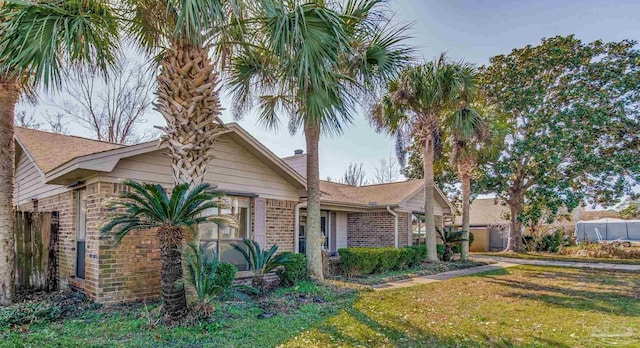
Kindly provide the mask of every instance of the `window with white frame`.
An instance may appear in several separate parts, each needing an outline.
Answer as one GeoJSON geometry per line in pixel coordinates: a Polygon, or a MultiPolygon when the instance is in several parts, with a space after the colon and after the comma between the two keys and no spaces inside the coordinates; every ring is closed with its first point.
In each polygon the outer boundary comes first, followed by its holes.
{"type": "Polygon", "coordinates": [[[227,196],[223,198],[219,207],[210,209],[203,213],[204,216],[214,216],[218,215],[232,217],[235,221],[235,226],[224,224],[219,225],[213,222],[202,223],[198,226],[200,242],[215,252],[221,262],[226,262],[231,263],[237,266],[240,271],[248,270],[248,265],[241,253],[234,249],[233,245],[241,245],[244,238],[251,239],[251,199],[246,197],[227,196]]]}

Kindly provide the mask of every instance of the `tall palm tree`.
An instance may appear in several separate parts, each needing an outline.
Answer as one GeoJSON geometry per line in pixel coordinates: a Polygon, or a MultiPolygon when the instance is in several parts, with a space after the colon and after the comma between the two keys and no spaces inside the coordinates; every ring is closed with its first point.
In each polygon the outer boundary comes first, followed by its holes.
{"type": "Polygon", "coordinates": [[[123,238],[133,231],[157,228],[160,248],[161,266],[161,285],[164,309],[172,321],[180,321],[186,315],[187,305],[185,291],[183,284],[183,273],[181,249],[189,228],[206,221],[224,222],[221,218],[201,216],[203,212],[208,209],[217,207],[217,199],[220,195],[215,193],[212,186],[204,183],[190,187],[187,183],[176,185],[173,189],[171,195],[167,195],[163,187],[157,184],[139,183],[131,181],[125,181],[126,190],[108,205],[114,211],[108,221],[101,229],[103,233],[112,235],[116,243],[120,242],[123,238]]]}
{"type": "Polygon", "coordinates": [[[462,230],[461,259],[466,262],[469,258],[470,199],[471,191],[471,179],[473,170],[476,168],[480,154],[489,138],[488,126],[476,109],[464,106],[452,115],[448,121],[447,130],[450,135],[449,139],[451,146],[450,163],[456,168],[461,183],[462,203],[462,230]]]}
{"type": "Polygon", "coordinates": [[[15,107],[21,95],[27,92],[31,92],[42,83],[46,85],[54,81],[59,81],[61,61],[71,67],[87,64],[104,73],[115,60],[112,43],[117,41],[116,21],[112,9],[100,1],[75,1],[65,6],[35,5],[28,3],[21,3],[0,1],[0,305],[8,304],[12,302],[15,264],[13,200],[14,162],[13,124],[15,107]],[[40,31],[28,24],[36,19],[40,31]],[[81,12],[82,16],[72,15],[81,12]],[[43,35],[49,35],[43,41],[43,35]]]}
{"type": "Polygon", "coordinates": [[[375,92],[409,60],[410,49],[403,45],[405,27],[392,28],[387,26],[388,18],[380,0],[350,0],[343,4],[331,1],[278,0],[265,0],[253,9],[257,20],[245,29],[253,40],[253,45],[245,47],[231,65],[230,84],[236,100],[235,111],[243,111],[257,104],[260,111],[259,122],[269,128],[274,129],[279,125],[279,112],[287,114],[290,133],[303,129],[307,150],[307,250],[309,275],[316,279],[323,279],[322,268],[322,238],[320,228],[319,141],[322,134],[334,135],[342,133],[344,125],[352,122],[352,114],[360,96],[375,92]]]}
{"type": "Polygon", "coordinates": [[[35,73],[36,78],[46,83],[59,81],[62,60],[56,51],[68,49],[70,58],[87,58],[90,63],[104,61],[114,56],[121,43],[117,33],[126,33],[133,46],[154,58],[150,60],[153,69],[158,69],[156,110],[162,114],[167,124],[160,129],[165,133],[162,140],[167,146],[172,162],[172,168],[175,183],[202,183],[209,161],[213,158],[212,145],[224,128],[219,116],[221,111],[218,89],[219,80],[214,61],[210,57],[211,52],[219,53],[216,57],[226,59],[234,51],[230,48],[236,41],[237,37],[232,29],[235,22],[240,20],[238,0],[199,0],[185,1],[163,0],[126,0],[111,8],[108,0],[61,0],[52,2],[14,2],[5,6],[5,12],[9,17],[4,25],[6,34],[0,40],[0,57],[5,57],[19,73],[35,73]],[[110,16],[108,21],[89,16],[87,12],[98,14],[102,12],[110,16]],[[95,46],[83,47],[94,39],[95,46]],[[88,51],[89,55],[85,57],[80,50],[88,51]],[[64,26],[72,22],[77,26],[64,26]],[[67,37],[77,39],[70,42],[67,37]]]}
{"type": "Polygon", "coordinates": [[[471,64],[450,62],[443,53],[439,58],[433,61],[409,67],[402,72],[399,77],[389,84],[389,91],[372,107],[370,115],[372,123],[376,126],[378,131],[385,131],[395,136],[398,142],[399,161],[404,162],[404,155],[411,138],[422,148],[423,157],[424,183],[424,206],[427,250],[427,259],[432,262],[437,262],[436,238],[434,210],[434,156],[438,147],[442,120],[446,117],[447,111],[452,109],[468,91],[472,90],[474,70],[471,64]]]}

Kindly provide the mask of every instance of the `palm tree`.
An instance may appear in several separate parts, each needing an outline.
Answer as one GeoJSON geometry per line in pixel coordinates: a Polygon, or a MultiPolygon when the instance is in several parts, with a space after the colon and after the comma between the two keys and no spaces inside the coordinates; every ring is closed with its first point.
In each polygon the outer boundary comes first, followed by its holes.
{"type": "Polygon", "coordinates": [[[470,201],[472,172],[476,168],[481,151],[489,138],[488,126],[476,110],[465,105],[451,116],[447,123],[447,129],[450,134],[451,150],[450,159],[452,166],[456,167],[461,184],[462,198],[462,230],[461,259],[467,262],[469,255],[470,201]]]}
{"type": "Polygon", "coordinates": [[[457,63],[449,62],[443,53],[439,58],[433,61],[409,67],[402,72],[398,78],[389,84],[389,92],[385,95],[372,107],[370,115],[372,123],[376,126],[378,131],[385,131],[395,136],[398,142],[397,148],[400,161],[404,163],[404,157],[410,138],[414,140],[422,150],[423,158],[424,182],[424,205],[427,252],[427,259],[432,262],[437,262],[436,238],[434,210],[434,157],[437,151],[441,130],[441,123],[448,111],[456,107],[467,91],[473,90],[475,70],[471,65],[464,63],[457,63]]]}
{"type": "Polygon", "coordinates": [[[343,4],[336,2],[292,0],[279,1],[266,0],[254,9],[256,18],[261,19],[246,28],[249,37],[253,37],[253,46],[244,48],[231,65],[230,84],[236,100],[235,111],[243,111],[257,104],[260,110],[259,122],[272,130],[279,126],[279,111],[288,115],[289,132],[304,131],[307,149],[307,249],[309,277],[322,280],[322,238],[320,230],[320,200],[318,151],[320,135],[340,135],[344,125],[351,123],[353,110],[359,101],[356,97],[375,92],[409,60],[409,49],[403,45],[405,27],[389,28],[386,13],[382,8],[382,0],[350,0],[343,4]]]}
{"type": "Polygon", "coordinates": [[[52,6],[48,4],[36,5],[29,3],[5,2],[0,0],[0,145],[0,245],[0,305],[10,304],[13,296],[14,271],[15,267],[13,203],[14,161],[13,125],[15,107],[19,99],[25,92],[29,94],[42,83],[47,86],[50,82],[59,81],[61,72],[59,68],[62,61],[71,67],[87,64],[104,73],[115,60],[112,50],[112,42],[117,42],[116,20],[110,7],[100,1],[75,1],[63,6],[52,6]],[[37,18],[40,31],[29,25],[37,18]],[[82,16],[68,15],[81,12],[82,16]],[[44,34],[49,35],[48,39],[42,40],[44,34]]]}
{"type": "Polygon", "coordinates": [[[186,183],[174,186],[171,195],[167,195],[162,185],[125,181],[126,190],[120,194],[118,198],[109,203],[109,207],[113,212],[105,225],[101,227],[101,233],[111,234],[117,244],[126,236],[134,230],[145,230],[157,228],[160,248],[161,266],[161,285],[164,309],[172,321],[179,321],[184,318],[187,308],[186,296],[183,281],[183,274],[181,249],[189,229],[198,224],[207,221],[213,221],[219,223],[226,221],[219,217],[206,217],[202,216],[206,209],[218,207],[217,201],[221,194],[214,193],[212,185],[206,184],[201,184],[190,187],[186,183]]]}
{"type": "Polygon", "coordinates": [[[111,61],[120,47],[119,33],[126,33],[133,47],[151,56],[152,67],[158,71],[155,109],[165,117],[162,142],[166,144],[172,161],[172,168],[175,183],[202,183],[209,162],[213,157],[212,146],[224,127],[219,117],[221,110],[218,88],[219,80],[214,61],[209,57],[213,47],[221,60],[232,56],[232,47],[238,37],[234,31],[235,23],[240,20],[238,0],[194,0],[190,1],[134,0],[122,1],[112,8],[106,0],[62,0],[53,2],[13,2],[5,7],[5,16],[9,18],[3,24],[5,34],[0,40],[0,57],[5,57],[17,73],[33,73],[39,81],[60,83],[61,57],[57,52],[63,49],[72,60],[81,58],[92,66],[111,61]],[[108,19],[94,18],[106,13],[108,19]],[[87,48],[83,44],[94,44],[87,48]]]}

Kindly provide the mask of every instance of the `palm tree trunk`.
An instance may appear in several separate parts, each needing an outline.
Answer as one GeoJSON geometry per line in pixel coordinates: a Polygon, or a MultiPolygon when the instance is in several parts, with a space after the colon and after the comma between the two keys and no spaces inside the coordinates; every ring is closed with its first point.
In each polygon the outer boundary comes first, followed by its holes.
{"type": "Polygon", "coordinates": [[[15,277],[15,245],[13,199],[14,165],[15,155],[13,135],[14,135],[14,112],[18,97],[16,81],[0,78],[0,305],[9,305],[13,301],[15,277]]]}
{"type": "Polygon", "coordinates": [[[469,257],[469,253],[470,215],[470,180],[471,182],[470,173],[464,168],[460,168],[459,171],[460,172],[462,195],[462,220],[463,240],[461,246],[461,257],[462,261],[468,261],[469,257]]]}
{"type": "Polygon", "coordinates": [[[217,137],[224,129],[223,123],[219,117],[222,109],[220,104],[218,88],[218,74],[214,72],[214,66],[209,57],[208,49],[200,46],[174,44],[165,53],[164,57],[160,64],[161,72],[157,79],[158,86],[156,92],[158,100],[154,106],[156,110],[162,114],[167,123],[165,127],[159,127],[164,133],[162,142],[167,144],[172,163],[174,180],[176,184],[187,183],[191,185],[202,183],[206,172],[208,163],[214,158],[212,148],[217,137]]]}
{"type": "Polygon", "coordinates": [[[179,322],[186,316],[187,310],[187,305],[186,296],[183,279],[182,255],[181,251],[183,231],[179,228],[175,227],[160,227],[158,233],[160,244],[161,268],[161,286],[163,303],[166,314],[169,316],[170,322],[179,322]]]}
{"type": "Polygon", "coordinates": [[[427,256],[428,261],[433,262],[438,262],[436,241],[436,237],[434,209],[434,149],[434,140],[433,136],[428,136],[425,142],[423,153],[424,183],[424,206],[426,238],[427,256]]]}
{"type": "Polygon", "coordinates": [[[319,139],[320,131],[319,126],[309,123],[305,123],[305,135],[307,151],[307,231],[306,249],[308,274],[311,278],[317,280],[323,280],[322,257],[322,253],[323,237],[321,233],[320,190],[319,159],[319,139]]]}

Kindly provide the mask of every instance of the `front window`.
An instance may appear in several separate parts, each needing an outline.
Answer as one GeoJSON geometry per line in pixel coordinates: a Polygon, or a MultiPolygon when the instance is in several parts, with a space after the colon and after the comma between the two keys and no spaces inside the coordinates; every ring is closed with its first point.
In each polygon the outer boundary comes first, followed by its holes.
{"type": "Polygon", "coordinates": [[[204,213],[205,216],[224,215],[233,217],[237,226],[221,225],[212,222],[204,223],[199,226],[199,232],[200,242],[204,244],[215,252],[221,262],[227,262],[236,265],[240,271],[248,270],[248,265],[242,254],[237,251],[233,248],[233,244],[242,245],[242,240],[251,238],[250,232],[251,228],[250,199],[245,197],[226,196],[222,200],[220,206],[209,210],[204,213]]]}
{"type": "Polygon", "coordinates": [[[81,189],[76,191],[76,269],[75,276],[81,279],[85,279],[85,262],[86,240],[86,189],[81,189]]]}

